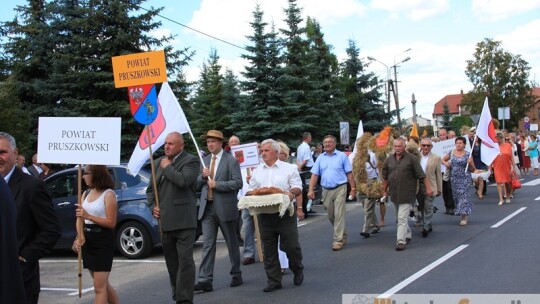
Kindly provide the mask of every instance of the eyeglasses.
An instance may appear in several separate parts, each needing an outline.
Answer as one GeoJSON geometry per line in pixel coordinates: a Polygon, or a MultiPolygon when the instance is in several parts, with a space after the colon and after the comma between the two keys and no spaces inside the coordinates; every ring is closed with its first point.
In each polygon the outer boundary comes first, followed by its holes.
{"type": "Polygon", "coordinates": [[[429,144],[423,144],[420,146],[425,147],[430,147],[433,145],[429,144]]]}
{"type": "Polygon", "coordinates": [[[85,172],[82,174],[83,176],[93,174],[90,172],[85,172]]]}

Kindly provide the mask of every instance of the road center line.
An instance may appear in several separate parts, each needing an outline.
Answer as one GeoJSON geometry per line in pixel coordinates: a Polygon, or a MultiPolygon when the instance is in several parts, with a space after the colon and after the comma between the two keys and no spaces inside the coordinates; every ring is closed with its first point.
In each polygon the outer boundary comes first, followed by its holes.
{"type": "Polygon", "coordinates": [[[517,210],[513,213],[509,215],[505,218],[489,228],[497,228],[513,217],[525,210],[528,207],[521,207],[521,208],[517,210]]]}
{"type": "Polygon", "coordinates": [[[459,246],[445,255],[422,269],[406,279],[390,289],[379,296],[379,298],[388,298],[390,297],[416,280],[436,267],[452,257],[469,246],[465,244],[459,246]]]}

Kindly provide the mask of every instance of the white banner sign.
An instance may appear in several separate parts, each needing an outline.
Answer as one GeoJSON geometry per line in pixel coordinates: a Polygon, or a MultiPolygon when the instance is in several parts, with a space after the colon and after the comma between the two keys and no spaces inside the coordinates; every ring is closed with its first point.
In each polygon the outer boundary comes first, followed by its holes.
{"type": "MultiPolygon", "coordinates": [[[[438,155],[442,157],[452,151],[455,147],[455,138],[451,139],[445,140],[444,141],[436,142],[433,143],[433,147],[431,152],[438,155]]],[[[465,149],[466,151],[471,152],[471,148],[470,143],[468,138],[464,138],[466,139],[466,144],[465,149]]]]}
{"type": "Polygon", "coordinates": [[[340,127],[340,141],[342,145],[346,145],[349,144],[349,122],[341,122],[339,123],[340,127]]]}
{"type": "Polygon", "coordinates": [[[249,144],[237,145],[231,147],[231,154],[239,161],[240,167],[244,168],[257,166],[259,163],[259,157],[257,143],[251,143],[249,144]]]}
{"type": "Polygon", "coordinates": [[[57,164],[84,164],[107,165],[120,165],[121,128],[121,118],[83,117],[39,117],[38,142],[38,162],[42,163],[57,164]]]}

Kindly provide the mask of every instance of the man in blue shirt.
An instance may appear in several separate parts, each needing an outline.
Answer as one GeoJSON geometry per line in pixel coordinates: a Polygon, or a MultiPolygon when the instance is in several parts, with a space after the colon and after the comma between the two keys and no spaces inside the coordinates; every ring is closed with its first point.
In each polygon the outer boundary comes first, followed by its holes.
{"type": "Polygon", "coordinates": [[[336,150],[336,138],[331,135],[326,135],[323,140],[324,153],[318,157],[311,171],[312,174],[309,187],[308,196],[311,199],[315,199],[314,188],[320,176],[321,177],[322,195],[323,206],[328,212],[328,216],[331,223],[334,227],[333,243],[332,250],[339,251],[345,246],[347,237],[345,229],[345,217],[347,189],[347,181],[351,188],[349,195],[351,200],[356,197],[356,188],[354,179],[352,173],[352,167],[345,153],[336,150]]]}

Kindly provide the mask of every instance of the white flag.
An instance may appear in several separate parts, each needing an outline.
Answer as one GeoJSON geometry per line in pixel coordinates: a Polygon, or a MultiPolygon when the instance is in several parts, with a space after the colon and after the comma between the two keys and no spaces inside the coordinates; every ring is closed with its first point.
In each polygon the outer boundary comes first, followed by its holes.
{"type": "Polygon", "coordinates": [[[496,137],[496,134],[488,104],[488,98],[486,97],[476,131],[476,136],[482,140],[480,153],[482,162],[489,166],[497,156],[500,152],[498,141],[496,137]]]}
{"type": "MultiPolygon", "coordinates": [[[[160,148],[165,143],[165,138],[169,133],[174,132],[187,133],[191,131],[188,122],[182,109],[168,83],[164,82],[158,96],[158,113],[156,119],[149,125],[152,145],[151,146],[153,152],[160,148]]],[[[128,165],[131,174],[136,175],[144,164],[150,157],[148,138],[146,127],[141,134],[130,159],[128,165]]]]}
{"type": "Polygon", "coordinates": [[[364,133],[362,120],[359,121],[359,122],[357,134],[354,144],[353,152],[355,155],[357,151],[357,147],[356,142],[364,133]]]}

